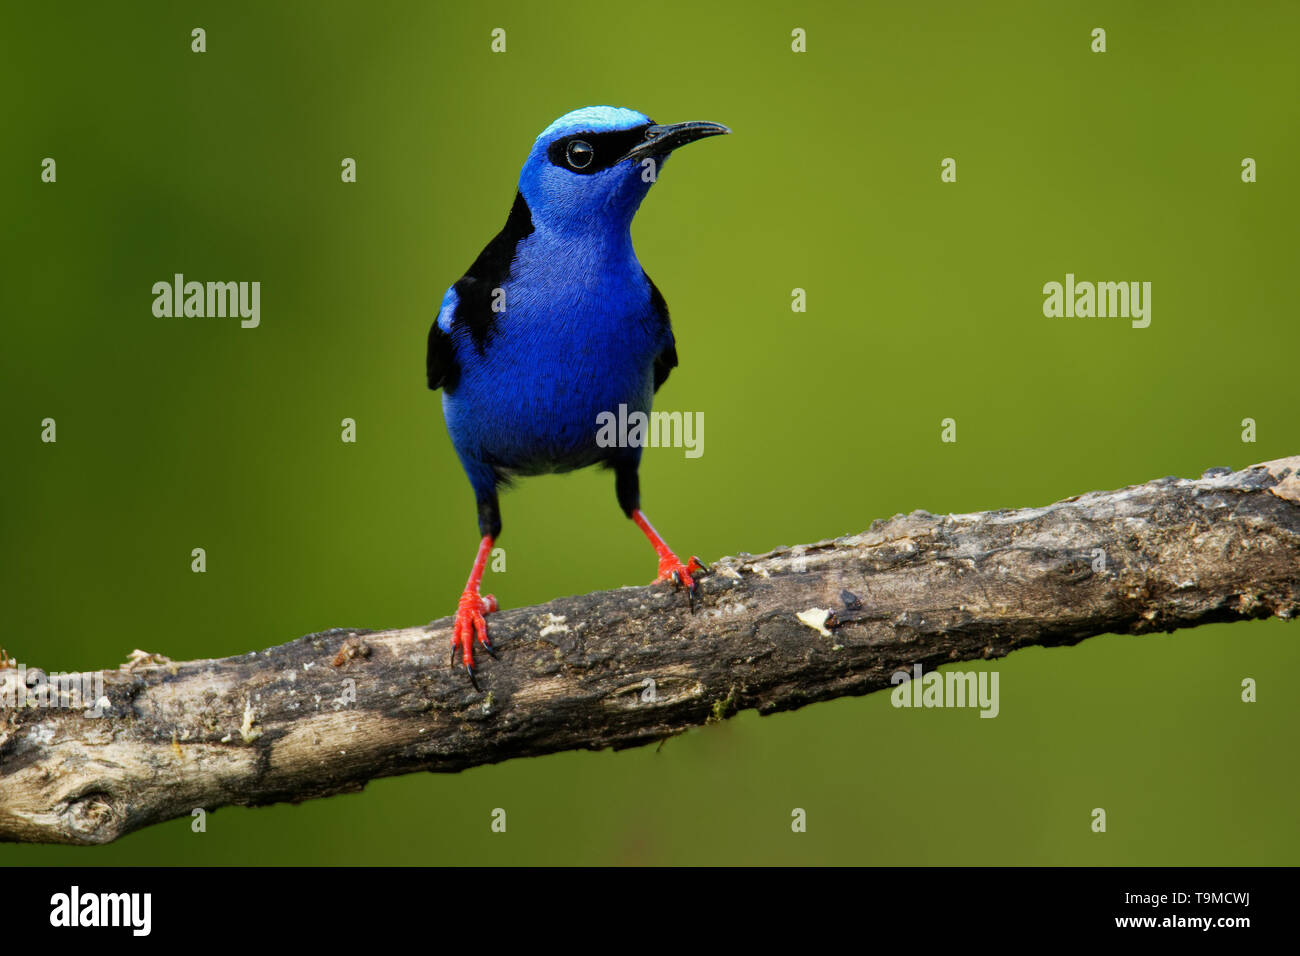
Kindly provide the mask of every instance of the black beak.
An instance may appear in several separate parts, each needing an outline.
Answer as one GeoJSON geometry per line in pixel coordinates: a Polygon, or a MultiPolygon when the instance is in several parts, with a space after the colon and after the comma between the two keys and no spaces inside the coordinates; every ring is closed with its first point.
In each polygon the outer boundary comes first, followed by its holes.
{"type": "Polygon", "coordinates": [[[694,121],[667,125],[652,125],[645,130],[645,139],[627,152],[621,160],[636,159],[652,156],[663,156],[682,146],[700,139],[717,135],[728,134],[732,131],[724,125],[710,122],[694,121]]]}

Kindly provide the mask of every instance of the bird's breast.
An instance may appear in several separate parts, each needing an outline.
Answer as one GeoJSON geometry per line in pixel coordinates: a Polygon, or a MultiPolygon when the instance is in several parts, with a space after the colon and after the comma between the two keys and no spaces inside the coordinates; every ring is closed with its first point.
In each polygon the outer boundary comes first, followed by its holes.
{"type": "Polygon", "coordinates": [[[511,283],[503,288],[505,306],[481,351],[468,337],[457,340],[462,377],[454,393],[444,396],[444,412],[455,445],[512,470],[529,473],[582,467],[608,457],[608,450],[597,446],[598,418],[606,412],[649,410],[653,392],[653,362],[662,344],[651,320],[649,295],[640,301],[626,289],[566,287],[548,289],[537,284],[530,288],[511,283]]]}

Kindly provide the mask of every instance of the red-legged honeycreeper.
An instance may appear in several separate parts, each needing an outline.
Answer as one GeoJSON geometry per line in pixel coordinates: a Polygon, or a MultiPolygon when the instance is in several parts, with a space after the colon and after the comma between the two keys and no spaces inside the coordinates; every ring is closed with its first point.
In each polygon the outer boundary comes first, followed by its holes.
{"type": "Polygon", "coordinates": [[[505,225],[445,295],[428,337],[427,372],[429,389],[443,389],[442,406],[447,429],[476,496],[481,543],[457,610],[451,642],[472,678],[474,639],[491,651],[484,614],[497,610],[496,598],[480,595],[481,576],[501,528],[497,489],[516,476],[568,471],[597,464],[613,469],[618,503],[649,539],[658,556],[658,579],[686,587],[694,601],[697,575],[708,571],[696,557],[683,564],[640,512],[638,470],[642,447],[603,447],[597,440],[599,415],[619,410],[650,412],[653,396],[678,361],[666,303],[635,257],[630,232],[631,220],[670,153],[689,142],[731,131],[720,124],[699,121],[659,126],[637,111],[603,106],[579,109],[556,120],[537,138],[523,166],[514,203],[505,225]]]}

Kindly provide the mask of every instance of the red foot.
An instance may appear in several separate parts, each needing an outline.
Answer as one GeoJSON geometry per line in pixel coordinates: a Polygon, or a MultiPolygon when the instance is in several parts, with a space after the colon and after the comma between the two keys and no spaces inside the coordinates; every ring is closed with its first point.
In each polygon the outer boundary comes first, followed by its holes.
{"type": "Polygon", "coordinates": [[[491,654],[492,648],[488,635],[484,614],[498,611],[498,605],[494,595],[480,596],[480,586],[486,563],[494,542],[493,537],[485,536],[481,541],[471,573],[459,601],[454,623],[451,644],[453,656],[458,648],[461,652],[462,660],[473,683],[473,649],[475,638],[491,654]]]}
{"type": "Polygon", "coordinates": [[[458,648],[461,652],[462,660],[467,669],[472,675],[474,666],[473,649],[475,638],[490,653],[492,648],[488,635],[486,621],[484,615],[498,610],[498,604],[494,595],[481,596],[476,589],[466,589],[460,598],[454,624],[451,645],[454,654],[458,648]]]}
{"type": "Polygon", "coordinates": [[[653,583],[659,583],[671,580],[675,584],[685,587],[693,593],[698,586],[691,575],[701,572],[708,573],[707,567],[696,557],[692,556],[686,564],[682,564],[675,554],[671,552],[660,557],[658,576],[653,583]]]}
{"type": "Polygon", "coordinates": [[[693,575],[709,573],[709,569],[696,557],[692,556],[687,563],[683,564],[654,529],[639,508],[632,511],[632,519],[649,539],[659,558],[658,569],[658,576],[652,584],[669,581],[688,590],[692,610],[697,594],[698,584],[693,575]]]}

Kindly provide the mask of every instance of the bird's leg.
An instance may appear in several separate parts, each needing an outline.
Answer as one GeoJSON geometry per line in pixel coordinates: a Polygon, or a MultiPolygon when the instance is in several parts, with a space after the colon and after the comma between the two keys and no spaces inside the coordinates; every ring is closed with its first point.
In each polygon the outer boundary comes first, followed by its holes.
{"type": "Polygon", "coordinates": [[[484,614],[498,611],[497,599],[491,594],[484,596],[480,594],[481,580],[494,543],[493,536],[484,536],[481,540],[474,564],[458,604],[451,641],[453,654],[458,647],[461,651],[463,663],[472,678],[473,672],[473,646],[475,637],[490,654],[492,649],[488,636],[484,614]]]}
{"type": "Polygon", "coordinates": [[[660,535],[659,535],[638,507],[631,512],[632,519],[647,537],[659,557],[658,575],[654,583],[669,581],[688,589],[692,606],[696,597],[698,585],[692,575],[701,573],[706,574],[710,571],[698,557],[692,556],[686,564],[682,563],[660,535]]]}

